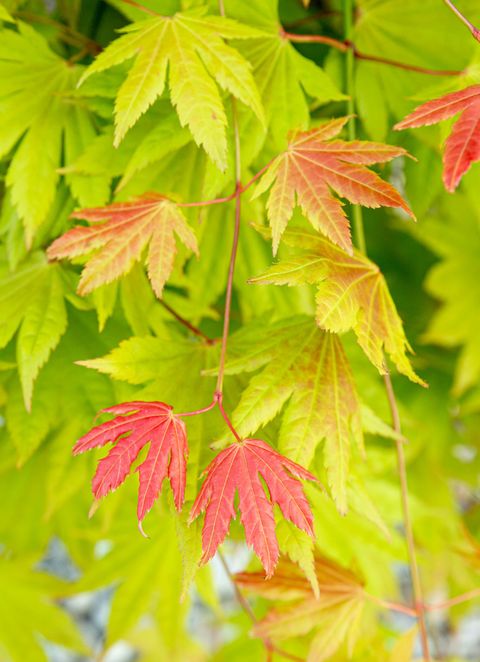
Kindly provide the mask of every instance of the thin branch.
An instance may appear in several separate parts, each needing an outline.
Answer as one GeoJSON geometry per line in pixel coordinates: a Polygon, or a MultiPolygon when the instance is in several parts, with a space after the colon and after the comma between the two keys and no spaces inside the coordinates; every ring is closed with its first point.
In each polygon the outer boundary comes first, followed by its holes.
{"type": "Polygon", "coordinates": [[[184,203],[180,202],[174,203],[179,207],[187,208],[209,206],[229,202],[233,200],[237,197],[238,193],[242,194],[248,190],[265,172],[277,157],[273,157],[270,161],[261,168],[243,187],[240,182],[238,182],[234,191],[227,196],[212,199],[204,201],[188,202],[184,203]]]}
{"type": "MultiPolygon", "coordinates": [[[[350,48],[346,54],[346,82],[347,104],[347,114],[351,116],[351,120],[348,124],[348,134],[349,140],[354,140],[356,136],[355,117],[354,72],[354,51],[350,48]]],[[[362,211],[360,205],[353,205],[353,224],[357,247],[362,253],[366,254],[366,245],[362,211]]],[[[349,40],[352,34],[353,28],[353,0],[344,0],[343,6],[344,12],[344,27],[345,39],[349,40]]]]}
{"type": "Polygon", "coordinates": [[[159,16],[161,15],[157,12],[142,5],[134,0],[122,0],[122,2],[142,11],[148,14],[155,16],[159,16]]]}
{"type": "Polygon", "coordinates": [[[438,70],[405,63],[380,56],[363,53],[356,48],[354,44],[348,37],[342,40],[320,35],[300,35],[287,32],[282,30],[281,35],[285,38],[294,43],[321,43],[332,47],[342,52],[347,53],[352,52],[355,59],[373,62],[386,65],[405,70],[427,75],[438,76],[456,76],[461,75],[464,71],[454,70],[438,70]]]}
{"type": "Polygon", "coordinates": [[[458,9],[451,0],[444,0],[445,3],[455,14],[467,27],[471,33],[474,38],[478,41],[480,41],[480,30],[473,25],[458,9]]]}
{"type": "Polygon", "coordinates": [[[448,609],[453,606],[457,605],[476,598],[480,597],[480,588],[478,588],[445,601],[431,605],[425,605],[425,609],[428,611],[432,611],[448,609]]]}
{"type": "Polygon", "coordinates": [[[240,227],[241,209],[241,164],[240,141],[239,128],[235,101],[232,97],[232,106],[233,124],[235,143],[235,177],[236,181],[235,196],[235,218],[234,233],[231,251],[227,283],[221,350],[218,375],[216,387],[216,392],[221,394],[223,391],[223,382],[230,321],[234,271],[238,247],[240,227]]]}
{"type": "Polygon", "coordinates": [[[40,15],[27,11],[20,10],[14,12],[14,16],[29,22],[52,26],[60,32],[59,38],[69,45],[85,48],[91,55],[98,55],[102,50],[102,46],[88,37],[78,32],[69,26],[55,20],[48,16],[40,15]]]}
{"type": "Polygon", "coordinates": [[[418,615],[415,609],[399,603],[384,600],[366,592],[364,592],[364,596],[369,600],[374,603],[383,608],[405,614],[414,618],[418,615]]]}
{"type": "MultiPolygon", "coordinates": [[[[397,459],[397,464],[401,490],[401,495],[404,527],[409,559],[410,570],[415,602],[415,609],[417,616],[424,660],[427,662],[431,661],[425,615],[425,609],[414,540],[412,523],[408,498],[408,490],[406,466],[404,451],[404,447],[402,443],[396,441],[397,459]]],[[[384,375],[384,379],[394,430],[401,435],[401,423],[397,404],[389,372],[384,375]]]]}
{"type": "Polygon", "coordinates": [[[178,322],[184,326],[189,330],[195,335],[202,338],[207,344],[213,344],[217,341],[209,337],[202,331],[197,327],[196,327],[178,313],[168,304],[162,299],[160,299],[159,302],[178,322]]]}

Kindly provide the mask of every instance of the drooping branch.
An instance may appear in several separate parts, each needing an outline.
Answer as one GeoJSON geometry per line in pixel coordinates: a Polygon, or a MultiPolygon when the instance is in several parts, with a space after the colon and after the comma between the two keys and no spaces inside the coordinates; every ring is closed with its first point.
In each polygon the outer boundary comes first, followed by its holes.
{"type": "Polygon", "coordinates": [[[463,72],[459,70],[440,70],[423,67],[398,61],[380,56],[365,53],[358,50],[353,42],[347,36],[344,40],[340,40],[326,36],[320,35],[305,35],[295,34],[282,30],[281,35],[293,43],[319,43],[327,45],[336,49],[344,53],[352,53],[354,59],[369,61],[421,74],[437,76],[457,76],[462,74],[463,72]]]}
{"type": "Polygon", "coordinates": [[[202,338],[207,344],[214,344],[216,340],[208,336],[202,331],[197,327],[184,318],[168,304],[162,299],[160,299],[159,302],[175,319],[192,333],[197,336],[202,338]]]}
{"type": "MultiPolygon", "coordinates": [[[[396,439],[397,467],[400,483],[403,520],[409,560],[410,571],[415,601],[414,613],[417,618],[419,628],[423,657],[426,662],[431,660],[426,623],[424,602],[414,541],[412,523],[409,504],[406,465],[404,451],[404,445],[396,439]]],[[[391,413],[393,427],[400,439],[402,433],[399,412],[389,373],[387,372],[384,378],[387,397],[391,413]]],[[[356,234],[357,246],[362,253],[366,254],[366,246],[363,228],[362,210],[359,205],[354,205],[354,219],[356,234]]],[[[345,36],[348,42],[353,26],[353,0],[343,0],[345,36]]],[[[349,105],[349,113],[354,109],[353,90],[353,52],[347,60],[347,93],[350,98],[349,105]]],[[[352,123],[349,137],[352,141],[355,137],[355,124],[352,123]]]]}

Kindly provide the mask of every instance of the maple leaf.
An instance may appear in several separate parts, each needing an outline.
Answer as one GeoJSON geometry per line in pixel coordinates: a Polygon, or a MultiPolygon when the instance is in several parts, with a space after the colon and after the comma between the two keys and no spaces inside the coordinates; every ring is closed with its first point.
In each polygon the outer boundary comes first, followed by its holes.
{"type": "Polygon", "coordinates": [[[164,479],[168,476],[172,489],[176,508],[180,511],[184,501],[186,477],[186,462],[188,451],[185,423],[173,413],[172,407],[162,402],[154,402],[132,401],[103,409],[102,412],[117,414],[115,418],[95,427],[77,441],[72,452],[76,455],[94,448],[101,447],[108,443],[115,444],[106,457],[100,460],[92,482],[92,491],[96,500],[100,499],[123,483],[128,475],[131,466],[144,446],[150,444],[146,458],[136,470],[139,474],[139,491],[137,509],[139,527],[142,532],[142,521],[159,495],[164,479]]]}
{"type": "MultiPolygon", "coordinates": [[[[260,3],[245,3],[234,0],[227,0],[225,8],[228,15],[246,24],[251,25],[263,31],[257,37],[234,44],[251,64],[255,81],[259,89],[267,120],[268,131],[277,150],[285,148],[287,135],[290,130],[307,129],[310,121],[310,99],[314,100],[315,105],[345,100],[346,96],[342,94],[328,75],[317,63],[302,55],[282,33],[277,0],[264,0],[260,3]]],[[[266,139],[265,130],[251,113],[239,119],[242,123],[242,137],[254,143],[254,153],[258,153],[266,139]]]]}
{"type": "Polygon", "coordinates": [[[168,16],[159,16],[131,24],[122,30],[125,34],[109,45],[96,59],[83,76],[82,81],[91,75],[105,70],[136,57],[135,63],[118,91],[115,107],[115,146],[119,144],[128,130],[164,91],[168,71],[171,100],[177,111],[182,126],[188,126],[197,144],[201,145],[216,164],[223,170],[226,166],[227,141],[225,128],[227,124],[225,109],[216,83],[246,104],[263,122],[263,110],[248,62],[236,50],[225,43],[224,39],[246,39],[263,34],[258,30],[242,25],[233,20],[217,16],[203,16],[198,12],[191,11],[168,16]]]}
{"type": "Polygon", "coordinates": [[[94,124],[90,113],[71,96],[83,68],[76,66],[66,66],[65,60],[51,50],[46,39],[30,26],[20,21],[16,25],[16,31],[8,29],[2,30],[0,40],[0,103],[2,110],[2,122],[0,126],[0,158],[5,158],[15,146],[6,176],[6,184],[10,191],[13,204],[24,225],[27,244],[31,245],[34,236],[39,227],[45,220],[54,200],[59,177],[58,169],[62,164],[63,155],[69,158],[76,158],[85,145],[95,134],[94,124]]]}
{"type": "Polygon", "coordinates": [[[260,276],[253,278],[248,282],[260,284],[295,285],[306,283],[317,285],[316,308],[316,321],[321,328],[334,333],[343,333],[351,329],[355,332],[359,344],[369,359],[382,375],[386,373],[384,351],[388,354],[400,372],[416,383],[426,385],[415,373],[407,356],[407,352],[412,350],[405,335],[402,322],[398,314],[384,278],[377,265],[357,251],[350,255],[328,240],[305,230],[291,229],[284,235],[287,244],[309,251],[273,265],[260,276]]]}
{"type": "Polygon", "coordinates": [[[443,182],[447,191],[452,192],[456,189],[461,179],[473,163],[480,160],[480,85],[472,85],[462,90],[448,94],[420,105],[408,116],[394,126],[396,130],[432,125],[461,113],[446,141],[443,159],[443,182]]]}
{"type": "Polygon", "coordinates": [[[287,150],[275,158],[255,188],[254,198],[271,188],[267,203],[267,214],[272,229],[273,251],[276,255],[280,240],[297,203],[315,229],[319,230],[349,253],[353,252],[348,219],[343,209],[343,203],[331,193],[332,189],[352,203],[374,208],[382,206],[401,208],[413,218],[413,213],[396,189],[365,166],[376,163],[384,163],[407,152],[402,148],[365,141],[354,141],[348,142],[341,140],[327,141],[339,133],[349,118],[345,117],[332,120],[311,131],[292,133],[287,150]]]}
{"type": "Polygon", "coordinates": [[[279,450],[292,460],[308,467],[313,459],[317,446],[323,441],[323,457],[332,494],[338,508],[344,514],[347,509],[347,484],[352,441],[363,451],[363,439],[360,403],[350,367],[339,336],[318,330],[312,318],[297,317],[282,320],[267,327],[251,324],[232,336],[229,348],[233,359],[226,364],[226,374],[263,369],[249,381],[232,416],[233,424],[241,436],[250,435],[269,422],[284,408],[278,443],[279,450]]]}
{"type": "Polygon", "coordinates": [[[350,655],[358,634],[357,626],[365,605],[364,581],[353,572],[322,556],[316,556],[315,561],[315,569],[319,590],[319,598],[315,594],[309,581],[292,562],[282,559],[273,577],[266,580],[260,573],[240,573],[235,576],[235,581],[240,588],[259,595],[269,600],[282,601],[288,603],[286,607],[277,607],[271,610],[267,614],[253,629],[254,634],[262,638],[268,638],[279,641],[293,637],[304,636],[314,631],[306,662],[320,662],[331,657],[346,640],[350,655]]]}
{"type": "Polygon", "coordinates": [[[317,482],[315,476],[294,462],[283,456],[263,441],[258,439],[247,439],[232,444],[218,454],[206,469],[206,478],[192,508],[189,521],[193,521],[205,510],[205,519],[202,534],[202,563],[206,563],[214,554],[227,535],[231,521],[235,516],[234,497],[238,489],[241,520],[245,530],[246,540],[261,560],[268,578],[272,575],[279,556],[278,542],[275,533],[275,522],[273,514],[273,505],[278,504],[285,518],[313,537],[313,522],[311,510],[298,478],[317,482]],[[269,500],[259,476],[264,480],[269,492],[269,500]]]}
{"type": "Polygon", "coordinates": [[[0,303],[3,318],[0,324],[0,348],[5,347],[19,328],[16,346],[17,363],[26,409],[30,411],[32,402],[33,386],[40,370],[58,344],[67,327],[67,313],[64,300],[65,295],[61,271],[59,265],[49,265],[43,254],[36,252],[12,273],[0,259],[0,303]]]}
{"type": "Polygon", "coordinates": [[[149,244],[148,254],[146,259],[149,278],[156,295],[161,298],[164,286],[172,270],[176,251],[174,232],[191,251],[198,253],[196,238],[186,221],[184,216],[174,203],[160,195],[149,193],[131,202],[121,203],[114,203],[105,207],[84,209],[71,214],[73,218],[90,220],[94,225],[88,227],[82,226],[75,227],[53,242],[47,252],[49,259],[71,258],[97,250],[84,269],[78,287],[78,292],[83,295],[89,293],[98,287],[116,279],[130,270],[134,262],[140,260],[144,248],[149,244]]]}

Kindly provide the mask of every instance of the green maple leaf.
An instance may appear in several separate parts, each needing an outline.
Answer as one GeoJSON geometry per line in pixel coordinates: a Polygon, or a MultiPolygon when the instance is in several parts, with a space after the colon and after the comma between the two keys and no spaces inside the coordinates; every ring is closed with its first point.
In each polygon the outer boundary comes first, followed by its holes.
{"type": "Polygon", "coordinates": [[[474,210],[467,206],[467,200],[458,195],[447,207],[441,219],[431,218],[425,220],[420,228],[415,229],[415,234],[442,259],[428,273],[425,285],[428,292],[442,304],[431,319],[423,338],[427,342],[447,347],[462,347],[455,371],[454,388],[457,396],[477,383],[480,375],[480,347],[478,331],[480,327],[480,312],[478,304],[480,293],[480,273],[478,257],[480,249],[480,234],[474,210]],[[459,213],[459,199],[467,210],[459,213]]]}
{"type": "Polygon", "coordinates": [[[251,279],[250,283],[286,285],[317,284],[316,309],[317,324],[327,331],[341,334],[353,328],[359,344],[373,365],[384,375],[386,370],[384,351],[389,355],[399,371],[418,384],[425,385],[412,368],[407,352],[412,351],[404,332],[402,323],[383,276],[377,266],[357,251],[350,255],[326,239],[302,229],[291,229],[284,234],[285,241],[288,245],[304,249],[302,253],[273,265],[261,275],[251,279]]]}
{"type": "Polygon", "coordinates": [[[283,415],[278,444],[279,451],[298,463],[308,467],[312,460],[317,446],[324,440],[323,453],[330,488],[340,511],[345,513],[347,506],[347,486],[351,439],[363,450],[363,439],[360,406],[351,371],[340,340],[336,335],[319,331],[309,318],[294,318],[278,322],[260,330],[256,324],[234,335],[230,344],[230,352],[239,357],[227,363],[226,371],[230,374],[262,368],[250,381],[233,413],[233,423],[241,436],[249,436],[274,418],[289,400],[283,415]],[[259,342],[259,336],[265,338],[259,342]]]}
{"type": "MultiPolygon", "coordinates": [[[[322,68],[309,59],[300,54],[288,40],[282,36],[282,27],[279,21],[277,6],[279,0],[265,0],[255,3],[240,3],[235,0],[227,0],[226,7],[228,15],[262,30],[263,34],[259,34],[256,38],[237,45],[239,49],[252,65],[255,80],[259,89],[266,114],[268,129],[277,148],[285,148],[287,135],[290,129],[307,129],[310,121],[309,98],[319,104],[346,99],[322,68]]],[[[250,115],[245,121],[243,133],[256,130],[259,151],[264,139],[264,132],[252,125],[252,118],[250,115]]]]}
{"type": "Polygon", "coordinates": [[[0,304],[3,319],[0,323],[0,348],[5,347],[18,329],[17,346],[17,362],[26,408],[30,410],[34,382],[40,370],[61,338],[67,327],[67,317],[64,299],[64,287],[60,268],[55,265],[49,265],[42,254],[36,253],[14,272],[10,273],[6,266],[0,265],[1,282],[0,287],[0,304]]]}
{"type": "Polygon", "coordinates": [[[74,100],[71,94],[80,76],[81,67],[71,66],[51,51],[46,40],[32,28],[19,21],[17,33],[7,28],[0,32],[0,102],[2,109],[2,122],[0,126],[0,157],[4,156],[18,143],[7,172],[6,182],[11,191],[12,201],[24,223],[27,243],[31,244],[35,232],[45,219],[54,199],[59,176],[57,168],[62,165],[62,149],[69,158],[76,156],[95,133],[89,113],[74,100]]]}
{"type": "Polygon", "coordinates": [[[9,560],[0,556],[0,580],[2,587],[2,599],[0,605],[0,618],[2,623],[0,639],[0,657],[15,662],[46,662],[47,658],[38,638],[39,633],[48,640],[83,653],[87,652],[80,636],[68,616],[54,603],[54,596],[66,590],[66,585],[54,578],[39,572],[34,572],[24,560],[9,560]]]}
{"type": "Polygon", "coordinates": [[[204,16],[198,12],[186,12],[168,16],[160,16],[137,22],[123,29],[124,34],[105,49],[88,69],[82,79],[136,57],[135,62],[118,92],[115,105],[115,145],[119,144],[127,132],[156,99],[161,96],[165,88],[168,68],[168,76],[171,100],[176,109],[182,126],[188,126],[196,142],[204,147],[209,156],[223,170],[226,166],[227,143],[226,136],[227,116],[217,85],[229,92],[249,107],[263,122],[263,111],[249,65],[239,52],[225,43],[224,39],[247,39],[260,35],[259,31],[220,16],[204,16]]]}

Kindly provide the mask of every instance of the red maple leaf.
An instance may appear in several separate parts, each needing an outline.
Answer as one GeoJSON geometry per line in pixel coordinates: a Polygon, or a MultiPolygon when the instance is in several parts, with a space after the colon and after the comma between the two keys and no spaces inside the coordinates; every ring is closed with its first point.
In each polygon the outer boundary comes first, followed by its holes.
{"type": "Polygon", "coordinates": [[[332,194],[332,190],[352,203],[372,208],[385,207],[399,207],[413,217],[413,213],[397,190],[365,166],[377,163],[384,163],[407,153],[403,148],[366,141],[329,140],[339,133],[349,118],[345,117],[327,122],[315,129],[305,132],[295,132],[291,134],[287,150],[274,159],[256,187],[255,197],[270,189],[267,205],[268,218],[272,229],[273,251],[276,255],[280,239],[297,204],[315,229],[319,230],[335,243],[348,252],[353,253],[348,219],[343,209],[343,203],[332,194]]]}
{"type": "Polygon", "coordinates": [[[135,262],[141,259],[145,246],[149,246],[146,258],[149,279],[157,296],[161,298],[164,286],[172,271],[177,250],[176,246],[175,235],[194,253],[198,253],[197,241],[181,210],[176,204],[164,197],[155,193],[147,193],[133,201],[116,203],[104,207],[83,209],[72,214],[72,218],[89,220],[92,226],[76,226],[54,241],[47,251],[49,259],[72,258],[94,252],[89,258],[80,278],[78,292],[83,295],[89,293],[98,287],[111,282],[129,271],[135,262]]]}
{"type": "Polygon", "coordinates": [[[403,120],[395,125],[396,130],[425,126],[437,123],[461,113],[446,141],[443,159],[444,168],[443,175],[444,184],[447,191],[452,192],[456,189],[462,177],[473,163],[480,160],[480,85],[474,85],[461,90],[427,102],[419,106],[403,120]]]}
{"type": "Polygon", "coordinates": [[[92,491],[97,500],[101,498],[124,482],[133,463],[144,446],[150,444],[146,459],[137,468],[140,478],[137,512],[139,527],[142,532],[141,523],[159,495],[164,479],[168,476],[172,489],[177,510],[181,509],[184,499],[188,450],[185,424],[181,419],[173,414],[171,406],[161,402],[132,401],[103,409],[102,412],[118,414],[114,419],[95,427],[77,441],[73,450],[74,455],[111,443],[115,444],[106,457],[100,460],[92,482],[92,491]]]}
{"type": "Polygon", "coordinates": [[[272,576],[279,554],[272,504],[278,504],[285,518],[313,537],[313,519],[310,507],[298,478],[318,481],[313,475],[299,465],[278,453],[263,441],[256,439],[247,439],[232,444],[217,455],[205,471],[207,476],[193,506],[190,516],[192,522],[201,512],[206,511],[202,535],[203,563],[207,562],[214,554],[227,535],[231,521],[236,515],[234,503],[235,494],[238,489],[241,520],[245,530],[247,543],[252,547],[262,562],[268,577],[272,576]],[[264,480],[269,492],[269,499],[259,476],[264,480]]]}

